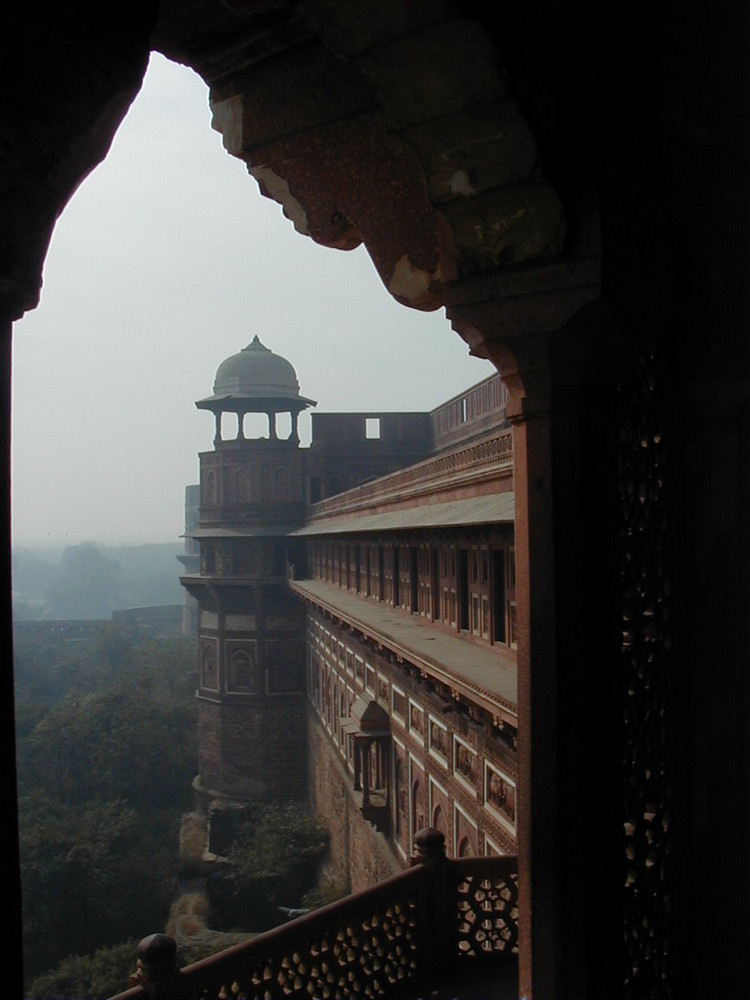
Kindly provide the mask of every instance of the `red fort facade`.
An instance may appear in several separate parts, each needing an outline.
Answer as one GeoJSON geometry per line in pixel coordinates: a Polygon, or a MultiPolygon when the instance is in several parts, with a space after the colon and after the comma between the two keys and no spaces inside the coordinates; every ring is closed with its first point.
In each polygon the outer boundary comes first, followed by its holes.
{"type": "Polygon", "coordinates": [[[430,412],[313,414],[311,446],[299,446],[298,413],[316,404],[301,395],[293,366],[257,339],[218,367],[213,394],[195,405],[216,415],[214,450],[200,455],[200,519],[189,535],[200,547],[200,569],[181,578],[199,606],[199,773],[195,783],[199,805],[209,819],[218,812],[264,800],[306,798],[330,829],[332,859],[358,889],[408,864],[417,830],[432,825],[443,832],[451,856],[486,855],[515,852],[517,700],[513,478],[511,433],[505,415],[506,389],[496,374],[430,412]]]}

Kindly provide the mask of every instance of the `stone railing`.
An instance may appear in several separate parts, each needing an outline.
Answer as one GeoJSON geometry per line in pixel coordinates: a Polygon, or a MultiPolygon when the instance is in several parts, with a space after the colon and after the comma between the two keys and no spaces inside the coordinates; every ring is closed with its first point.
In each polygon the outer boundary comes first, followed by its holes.
{"type": "Polygon", "coordinates": [[[429,828],[416,835],[417,851],[411,868],[365,891],[357,893],[179,970],[175,966],[176,945],[173,939],[160,933],[144,939],[138,947],[137,972],[131,979],[132,987],[112,1000],[258,1000],[367,997],[396,998],[450,972],[482,958],[511,963],[517,953],[517,907],[516,858],[508,856],[450,860],[445,857],[444,836],[429,828]]]}
{"type": "Polygon", "coordinates": [[[312,521],[325,518],[371,506],[375,502],[384,503],[394,499],[399,500],[410,494],[417,494],[428,488],[433,489],[442,482],[455,485],[462,474],[475,477],[489,470],[495,471],[505,466],[512,466],[513,456],[512,431],[508,430],[449,453],[426,460],[403,470],[385,475],[370,483],[364,484],[316,503],[311,508],[312,521]]]}
{"type": "Polygon", "coordinates": [[[518,920],[517,863],[516,856],[499,858],[465,858],[449,863],[454,880],[458,925],[456,931],[455,946],[461,961],[499,956],[518,955],[518,920]]]}
{"type": "Polygon", "coordinates": [[[463,393],[447,401],[431,411],[429,415],[432,427],[433,439],[438,448],[460,434],[466,435],[468,429],[473,425],[495,421],[505,420],[505,414],[508,397],[508,392],[499,375],[495,374],[463,393]]]}

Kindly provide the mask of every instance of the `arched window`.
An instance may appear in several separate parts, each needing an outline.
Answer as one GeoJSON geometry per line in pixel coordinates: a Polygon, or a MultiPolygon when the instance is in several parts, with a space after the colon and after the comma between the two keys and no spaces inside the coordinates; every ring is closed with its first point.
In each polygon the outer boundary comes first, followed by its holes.
{"type": "Polygon", "coordinates": [[[415,779],[412,788],[412,836],[425,827],[425,822],[424,799],[422,786],[419,779],[415,779]]]}
{"type": "Polygon", "coordinates": [[[473,857],[475,854],[470,838],[467,836],[463,836],[458,844],[457,857],[473,857]]]}
{"type": "Polygon", "coordinates": [[[401,760],[397,758],[395,768],[395,831],[397,836],[400,836],[403,832],[406,819],[407,806],[406,791],[404,782],[403,765],[401,760]]]}
{"type": "Polygon", "coordinates": [[[433,828],[443,833],[447,840],[447,836],[448,832],[446,818],[442,807],[438,804],[433,811],[431,824],[433,828]]]}

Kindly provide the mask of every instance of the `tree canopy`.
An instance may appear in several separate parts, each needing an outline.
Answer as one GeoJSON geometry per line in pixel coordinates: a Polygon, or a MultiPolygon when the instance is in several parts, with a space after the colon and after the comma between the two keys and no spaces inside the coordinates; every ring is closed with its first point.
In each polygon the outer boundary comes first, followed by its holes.
{"type": "MultiPolygon", "coordinates": [[[[191,783],[197,769],[197,738],[194,645],[177,638],[140,644],[115,627],[95,639],[75,643],[27,642],[21,653],[23,663],[16,685],[20,845],[26,982],[70,956],[81,956],[128,939],[137,939],[164,925],[177,882],[179,818],[191,802],[191,783]]],[[[67,970],[84,968],[71,957],[67,970]]]]}
{"type": "Polygon", "coordinates": [[[14,547],[12,555],[13,575],[13,607],[16,620],[43,619],[107,619],[118,608],[182,603],[182,591],[179,581],[180,568],[176,559],[183,547],[177,543],[149,545],[106,547],[92,541],[53,550],[14,547]]]}

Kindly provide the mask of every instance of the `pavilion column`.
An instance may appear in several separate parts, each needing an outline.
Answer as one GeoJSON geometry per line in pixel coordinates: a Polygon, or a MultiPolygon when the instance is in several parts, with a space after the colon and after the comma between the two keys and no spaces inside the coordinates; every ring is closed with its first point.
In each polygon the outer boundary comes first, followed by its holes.
{"type": "Polygon", "coordinates": [[[462,289],[447,311],[453,325],[476,353],[494,360],[510,391],[508,415],[513,427],[517,604],[518,718],[519,995],[540,1000],[602,1000],[622,993],[622,787],[621,752],[622,707],[619,678],[621,635],[619,584],[617,449],[617,375],[628,354],[617,341],[603,307],[585,306],[585,292],[562,288],[556,300],[543,302],[534,324],[516,322],[529,316],[529,294],[522,304],[475,280],[469,296],[462,289]]]}
{"type": "Polygon", "coordinates": [[[353,785],[354,791],[362,791],[361,778],[361,744],[360,740],[353,736],[354,744],[354,783],[353,785]]]}
{"type": "Polygon", "coordinates": [[[386,737],[381,745],[382,755],[382,759],[385,775],[385,785],[386,791],[385,802],[388,812],[389,817],[391,813],[391,789],[392,785],[391,764],[392,760],[391,747],[391,742],[390,738],[386,737]]]}
{"type": "Polygon", "coordinates": [[[360,751],[362,758],[362,765],[361,769],[362,781],[362,791],[363,795],[362,806],[363,809],[369,806],[370,802],[370,762],[369,758],[371,745],[369,739],[363,739],[360,743],[360,751]]]}

